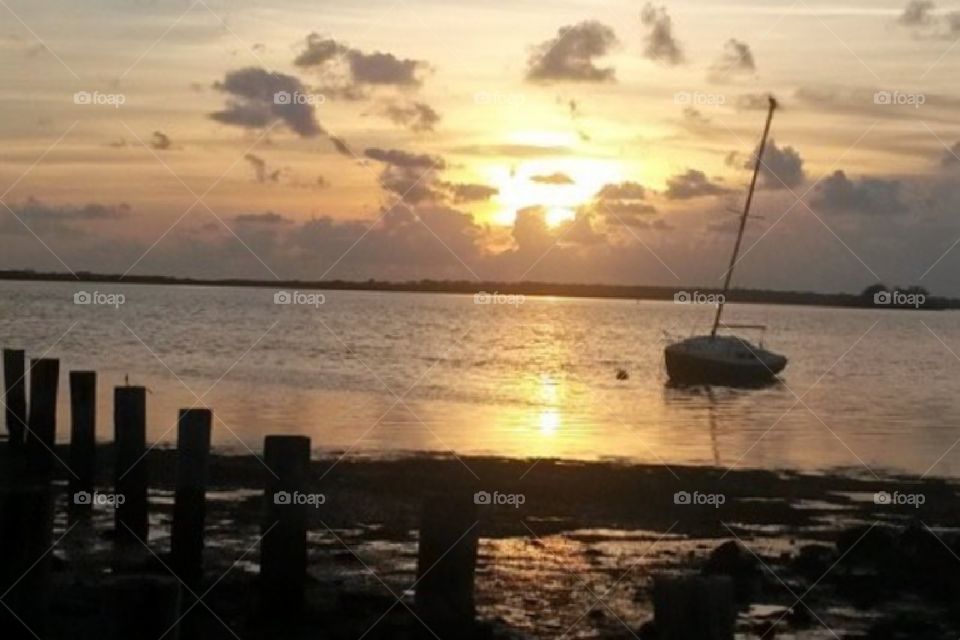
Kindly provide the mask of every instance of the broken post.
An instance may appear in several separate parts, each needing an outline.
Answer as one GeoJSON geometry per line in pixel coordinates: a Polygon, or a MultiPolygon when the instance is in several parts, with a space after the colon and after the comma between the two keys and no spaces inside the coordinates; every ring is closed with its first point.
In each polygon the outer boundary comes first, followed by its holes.
{"type": "Polygon", "coordinates": [[[92,495],[94,489],[96,445],[96,373],[92,371],[71,371],[69,375],[71,416],[71,425],[69,455],[69,462],[72,472],[69,485],[69,501],[71,513],[89,513],[92,506],[92,500],[78,500],[78,494],[92,495]]]}
{"type": "Polygon", "coordinates": [[[175,499],[171,546],[173,569],[184,583],[192,588],[199,583],[202,576],[202,554],[204,542],[205,500],[208,461],[210,447],[212,414],[209,409],[185,409],[180,411],[178,423],[177,470],[175,499]]]}
{"type": "Polygon", "coordinates": [[[736,615],[733,580],[726,576],[688,576],[682,577],[655,577],[654,591],[655,624],[659,637],[675,640],[733,640],[736,615]]]}
{"type": "Polygon", "coordinates": [[[475,616],[474,593],[474,578],[478,548],[477,508],[472,495],[465,493],[429,495],[424,501],[419,537],[417,580],[415,588],[415,604],[429,624],[455,628],[472,622],[475,616]]]}
{"type": "Polygon", "coordinates": [[[141,386],[124,386],[115,388],[114,402],[115,456],[115,488],[116,494],[115,525],[117,542],[122,544],[146,542],[148,531],[147,485],[148,477],[146,458],[145,388],[141,386]]]}
{"type": "Polygon", "coordinates": [[[35,470],[47,472],[54,468],[55,455],[54,451],[56,434],[56,414],[59,374],[59,360],[55,359],[42,358],[31,360],[30,373],[28,428],[25,439],[25,452],[35,470]]]}
{"type": "Polygon", "coordinates": [[[3,356],[5,419],[9,440],[13,450],[19,450],[24,442],[27,423],[25,367],[25,351],[18,349],[3,349],[3,356]]]}
{"type": "Polygon", "coordinates": [[[310,439],[305,436],[266,436],[264,447],[264,457],[268,472],[265,494],[265,516],[262,527],[261,554],[261,584],[266,611],[270,613],[297,613],[303,608],[307,558],[306,534],[307,530],[306,503],[297,500],[297,496],[303,493],[308,473],[310,457],[310,439]]]}

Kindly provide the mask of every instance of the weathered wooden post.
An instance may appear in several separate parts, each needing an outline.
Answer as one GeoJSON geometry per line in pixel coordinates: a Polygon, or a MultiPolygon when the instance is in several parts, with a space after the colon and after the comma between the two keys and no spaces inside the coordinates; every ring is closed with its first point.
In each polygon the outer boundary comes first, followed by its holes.
{"type": "Polygon", "coordinates": [[[429,623],[441,627],[461,627],[472,622],[475,616],[474,593],[474,579],[478,548],[477,506],[472,495],[465,492],[429,495],[424,501],[419,537],[417,580],[415,590],[415,605],[429,623]]]}
{"type": "Polygon", "coordinates": [[[171,546],[173,569],[184,583],[192,588],[199,583],[202,576],[202,554],[204,543],[205,499],[208,461],[211,438],[212,412],[208,409],[185,409],[180,411],[178,428],[177,476],[171,546]]]}
{"type": "Polygon", "coordinates": [[[146,543],[148,532],[148,509],[147,494],[148,472],[146,457],[146,389],[141,386],[123,386],[115,388],[114,400],[115,478],[116,503],[115,516],[116,541],[121,544],[141,544],[136,540],[146,543]]]}
{"type": "Polygon", "coordinates": [[[106,614],[103,628],[103,640],[176,640],[179,636],[181,602],[181,585],[173,576],[149,575],[127,575],[108,578],[104,584],[104,600],[103,609],[106,614]]]}
{"type": "Polygon", "coordinates": [[[96,446],[96,373],[92,371],[71,371],[69,375],[71,410],[71,427],[69,463],[72,472],[69,483],[69,496],[70,512],[74,514],[89,513],[92,506],[92,501],[78,499],[78,495],[92,495],[94,489],[96,446]]]}
{"type": "Polygon", "coordinates": [[[25,449],[27,457],[31,460],[31,465],[35,470],[47,472],[54,468],[55,456],[54,450],[56,435],[56,413],[59,377],[59,360],[46,358],[31,360],[28,428],[25,438],[25,449]]]}
{"type": "Polygon", "coordinates": [[[265,517],[262,525],[261,554],[261,586],[266,613],[298,613],[303,608],[307,558],[307,505],[296,498],[305,491],[310,459],[310,439],[305,436],[266,436],[264,448],[265,464],[271,472],[267,477],[265,496],[265,517]]]}
{"type": "Polygon", "coordinates": [[[689,576],[683,577],[665,576],[654,578],[654,591],[655,624],[659,637],[675,640],[733,640],[736,617],[733,580],[726,576],[689,576]]]}
{"type": "Polygon", "coordinates": [[[6,427],[13,450],[18,450],[24,443],[27,424],[25,366],[25,351],[18,349],[3,349],[3,356],[5,417],[6,427]]]}

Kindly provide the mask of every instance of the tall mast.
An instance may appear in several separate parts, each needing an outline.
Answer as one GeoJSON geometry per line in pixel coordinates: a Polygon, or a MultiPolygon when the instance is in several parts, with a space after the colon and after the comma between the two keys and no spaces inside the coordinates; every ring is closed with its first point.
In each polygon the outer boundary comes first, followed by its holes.
{"type": "Polygon", "coordinates": [[[719,325],[724,303],[731,281],[734,267],[736,263],[743,235],[762,161],[762,157],[771,125],[773,114],[777,104],[776,100],[769,95],[769,109],[759,148],[756,156],[756,160],[750,185],[739,227],[738,233],[729,265],[725,277],[722,294],[718,304],[714,322],[711,332],[711,337],[715,336],[719,325]]]}

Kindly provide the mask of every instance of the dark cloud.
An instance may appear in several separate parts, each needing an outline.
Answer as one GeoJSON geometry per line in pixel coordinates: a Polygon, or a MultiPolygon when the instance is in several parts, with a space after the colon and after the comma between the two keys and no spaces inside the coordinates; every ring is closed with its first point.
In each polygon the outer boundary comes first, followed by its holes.
{"type": "Polygon", "coordinates": [[[379,51],[367,53],[330,38],[325,38],[313,32],[307,37],[304,50],[293,60],[295,65],[319,72],[323,76],[325,92],[344,99],[360,99],[367,96],[367,90],[372,87],[418,88],[422,83],[422,76],[430,68],[427,63],[419,60],[399,58],[393,54],[379,51]]]}
{"type": "Polygon", "coordinates": [[[903,183],[899,180],[890,180],[874,178],[865,178],[850,180],[842,170],[838,170],[818,184],[812,203],[815,207],[829,213],[846,213],[876,215],[893,215],[907,211],[908,207],[903,200],[903,183]]]}
{"type": "Polygon", "coordinates": [[[593,202],[586,208],[604,219],[605,224],[636,227],[646,227],[649,223],[644,219],[657,212],[654,206],[644,201],[648,191],[640,184],[632,180],[619,183],[613,183],[605,185],[596,193],[593,202]]]}
{"type": "Polygon", "coordinates": [[[431,107],[425,103],[417,101],[412,101],[406,103],[388,102],[382,106],[380,113],[394,123],[416,132],[433,131],[435,126],[440,120],[440,115],[431,107]]]}
{"type": "Polygon", "coordinates": [[[150,145],[154,150],[160,150],[162,151],[172,149],[172,141],[167,135],[160,131],[154,131],[151,138],[150,145]]]}
{"type": "Polygon", "coordinates": [[[254,66],[227,72],[225,79],[214,84],[214,88],[228,95],[227,104],[224,110],[210,114],[211,118],[222,123],[252,129],[262,129],[280,120],[301,137],[313,137],[325,133],[316,118],[314,105],[302,100],[283,100],[276,96],[308,95],[308,91],[298,78],[278,72],[270,72],[254,66]]]}
{"type": "Polygon", "coordinates": [[[730,192],[728,188],[713,183],[703,172],[690,168],[686,173],[677,175],[668,179],[665,194],[668,199],[681,200],[707,196],[723,195],[730,192]]]}
{"type": "Polygon", "coordinates": [[[10,214],[6,207],[0,208],[0,233],[8,233],[15,234],[63,232],[81,234],[86,234],[85,226],[89,224],[118,221],[130,217],[131,207],[124,203],[112,205],[93,203],[77,206],[48,204],[31,196],[26,200],[19,203],[9,203],[9,208],[15,216],[10,214]]]}
{"type": "Polygon", "coordinates": [[[576,182],[566,174],[559,172],[553,172],[555,173],[544,175],[535,175],[529,178],[531,182],[542,184],[557,185],[568,185],[573,184],[576,182]]]}
{"type": "Polygon", "coordinates": [[[615,80],[615,70],[611,67],[601,68],[596,65],[595,59],[606,56],[618,42],[617,38],[613,29],[597,21],[586,21],[573,25],[561,27],[555,37],[536,46],[528,61],[526,76],[527,80],[534,82],[568,81],[583,82],[606,82],[615,80]]]}
{"type": "Polygon", "coordinates": [[[648,2],[641,11],[641,21],[647,31],[644,37],[645,41],[644,55],[649,59],[669,65],[676,65],[684,62],[684,54],[682,48],[673,35],[673,29],[672,20],[664,7],[656,7],[648,2]]]}
{"type": "MultiPolygon", "coordinates": [[[[790,146],[778,147],[774,139],[770,139],[763,153],[763,159],[760,170],[761,186],[770,189],[792,189],[800,185],[807,179],[803,167],[804,162],[797,150],[790,146]]],[[[747,169],[753,169],[756,159],[756,149],[751,157],[745,160],[742,166],[747,169]]]]}
{"type": "Polygon", "coordinates": [[[403,168],[440,169],[444,169],[446,164],[442,157],[425,154],[416,154],[400,150],[392,149],[387,150],[379,148],[369,148],[364,151],[364,155],[368,158],[390,165],[403,168]]]}
{"type": "Polygon", "coordinates": [[[282,171],[281,169],[269,170],[266,161],[262,158],[252,153],[247,153],[244,158],[254,170],[256,181],[260,183],[272,182],[275,183],[279,182],[282,171]]]}
{"type": "Polygon", "coordinates": [[[687,130],[703,133],[710,131],[711,120],[705,116],[701,111],[693,107],[687,106],[682,111],[682,124],[687,130]]]}
{"type": "Polygon", "coordinates": [[[747,43],[731,38],[725,43],[722,54],[709,69],[708,76],[713,82],[724,82],[737,75],[750,74],[754,73],[756,68],[755,60],[751,50],[747,43]]]}
{"type": "Polygon", "coordinates": [[[596,196],[601,199],[608,200],[643,200],[646,196],[646,190],[641,184],[633,181],[627,181],[619,183],[614,183],[605,185],[597,192],[596,196]]]}
{"type": "Polygon", "coordinates": [[[927,0],[910,0],[905,7],[903,12],[898,19],[899,23],[906,26],[916,26],[927,25],[933,22],[934,19],[930,12],[935,6],[934,2],[927,0]]]}
{"type": "Polygon", "coordinates": [[[238,215],[233,218],[235,222],[242,224],[286,225],[292,224],[293,220],[275,212],[269,211],[264,213],[254,214],[244,214],[238,215]]]}
{"type": "Polygon", "coordinates": [[[355,155],[350,149],[346,141],[339,137],[334,136],[330,136],[330,140],[333,145],[335,149],[339,154],[351,157],[355,155]]]}
{"type": "Polygon", "coordinates": [[[449,183],[444,183],[444,187],[455,203],[463,203],[481,201],[485,201],[498,194],[499,190],[491,186],[479,184],[449,183]]]}

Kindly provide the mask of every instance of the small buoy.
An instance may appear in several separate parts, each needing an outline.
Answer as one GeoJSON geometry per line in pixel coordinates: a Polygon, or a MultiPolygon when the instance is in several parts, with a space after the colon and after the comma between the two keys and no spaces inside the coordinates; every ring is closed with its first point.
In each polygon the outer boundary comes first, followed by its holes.
{"type": "Polygon", "coordinates": [[[629,375],[627,371],[626,370],[621,368],[617,370],[616,377],[617,380],[625,380],[629,379],[629,375]]]}

